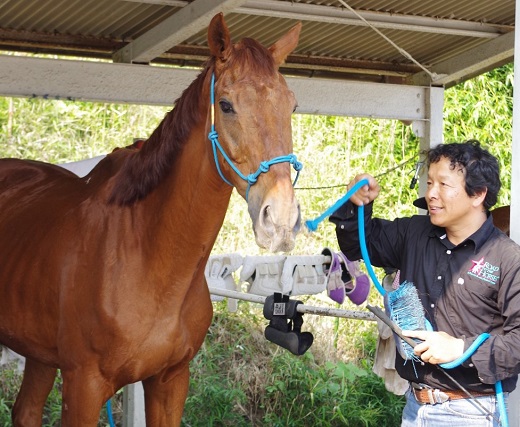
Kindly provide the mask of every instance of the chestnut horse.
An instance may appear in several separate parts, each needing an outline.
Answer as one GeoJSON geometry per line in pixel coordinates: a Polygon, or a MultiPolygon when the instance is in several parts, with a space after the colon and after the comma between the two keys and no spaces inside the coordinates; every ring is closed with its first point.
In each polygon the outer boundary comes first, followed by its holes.
{"type": "Polygon", "coordinates": [[[495,208],[491,211],[492,216],[494,225],[497,227],[507,235],[510,236],[510,207],[511,206],[508,205],[495,208]]]}
{"type": "Polygon", "coordinates": [[[0,159],[0,343],[27,357],[24,378],[13,411],[14,426],[41,426],[42,410],[59,368],[63,379],[62,426],[96,426],[102,406],[120,387],[142,380],[144,388],[147,426],[179,426],[189,385],[189,363],[200,348],[212,318],[212,306],[203,270],[222,224],[234,186],[247,201],[257,244],[272,251],[291,251],[300,226],[300,213],[292,185],[291,168],[298,164],[292,152],[291,117],[297,101],[277,68],[297,44],[302,24],[298,24],[268,49],[250,38],[233,45],[223,16],[219,13],[209,24],[208,39],[211,55],[203,71],[186,90],[140,150],[119,149],[108,155],[83,179],[59,167],[39,162],[10,159],[0,159]]]}

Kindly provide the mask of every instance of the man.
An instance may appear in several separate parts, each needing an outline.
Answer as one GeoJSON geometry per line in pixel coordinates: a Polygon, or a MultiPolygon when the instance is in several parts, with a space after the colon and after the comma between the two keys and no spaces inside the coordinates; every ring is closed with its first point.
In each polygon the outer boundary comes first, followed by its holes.
{"type": "Polygon", "coordinates": [[[410,382],[401,426],[498,426],[499,415],[494,385],[500,380],[505,394],[515,389],[520,366],[520,247],[494,226],[489,210],[496,203],[500,185],[498,161],[475,140],[459,144],[444,144],[430,150],[427,155],[428,177],[425,199],[429,215],[421,215],[389,221],[372,217],[372,203],[380,191],[377,181],[368,174],[357,175],[348,187],[363,179],[368,179],[368,184],[359,189],[348,202],[335,212],[330,218],[335,224],[340,249],[351,259],[361,259],[356,206],[364,205],[366,241],[371,264],[381,267],[400,269],[400,283],[411,282],[416,286],[428,321],[432,324],[434,331],[405,331],[408,336],[422,340],[413,350],[422,363],[403,360],[397,352],[395,365],[399,375],[410,382]],[[435,365],[456,361],[481,334],[485,332],[491,334],[463,364],[449,370],[449,374],[473,395],[471,399],[435,365]],[[482,407],[495,414],[495,418],[483,413],[482,407]]]}

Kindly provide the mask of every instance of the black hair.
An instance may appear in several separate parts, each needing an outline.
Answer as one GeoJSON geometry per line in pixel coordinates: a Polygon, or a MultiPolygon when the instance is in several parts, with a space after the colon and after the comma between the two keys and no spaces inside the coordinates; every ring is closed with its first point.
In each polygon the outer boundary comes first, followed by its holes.
{"type": "Polygon", "coordinates": [[[474,196],[487,190],[483,205],[488,210],[497,203],[497,198],[501,185],[498,160],[485,149],[481,147],[480,142],[476,140],[470,140],[460,143],[440,144],[427,152],[427,166],[438,162],[443,158],[449,159],[452,169],[459,168],[464,172],[465,182],[465,190],[468,196],[474,196]]]}

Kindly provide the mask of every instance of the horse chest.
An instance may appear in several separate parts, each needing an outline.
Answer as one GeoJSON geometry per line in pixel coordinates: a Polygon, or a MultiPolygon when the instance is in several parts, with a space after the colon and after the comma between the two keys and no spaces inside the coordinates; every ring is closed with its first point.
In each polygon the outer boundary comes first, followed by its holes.
{"type": "Polygon", "coordinates": [[[137,294],[125,293],[125,304],[103,322],[110,331],[111,335],[118,338],[114,344],[120,347],[121,353],[126,354],[128,360],[147,360],[158,365],[169,365],[177,363],[184,358],[186,354],[200,347],[204,338],[212,318],[212,307],[208,289],[201,277],[181,287],[178,283],[170,284],[170,289],[157,293],[151,288],[137,294]]]}

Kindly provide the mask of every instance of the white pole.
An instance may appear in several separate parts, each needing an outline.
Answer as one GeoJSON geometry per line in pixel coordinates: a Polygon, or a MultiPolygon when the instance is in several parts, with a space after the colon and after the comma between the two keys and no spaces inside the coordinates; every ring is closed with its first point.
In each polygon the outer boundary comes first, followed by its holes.
{"type": "Polygon", "coordinates": [[[146,425],[144,406],[144,390],[141,382],[126,385],[123,390],[123,427],[145,427],[146,425]]]}
{"type": "MultiPolygon", "coordinates": [[[[421,137],[419,145],[420,152],[427,151],[443,142],[443,118],[444,96],[444,88],[438,87],[431,87],[426,92],[426,96],[424,100],[424,107],[426,111],[427,117],[422,130],[416,127],[416,122],[413,127],[417,137],[421,137]]],[[[419,196],[424,196],[426,192],[427,168],[423,166],[419,180],[419,196]]],[[[421,212],[426,214],[426,211],[421,212]]]]}
{"type": "MultiPolygon", "coordinates": [[[[513,96],[512,154],[511,169],[511,205],[510,218],[517,218],[520,214],[520,168],[515,165],[520,165],[520,90],[518,90],[520,82],[520,70],[518,74],[517,72],[520,68],[520,33],[515,30],[514,57],[514,80],[515,84],[513,96]],[[515,78],[519,75],[519,79],[515,78]]],[[[508,403],[509,423],[511,427],[520,427],[520,389],[518,383],[517,388],[510,394],[508,403]]],[[[516,242],[520,244],[520,227],[519,222],[510,220],[510,237],[516,242]]],[[[516,29],[516,22],[520,22],[520,0],[516,0],[515,25],[516,29]]]]}

